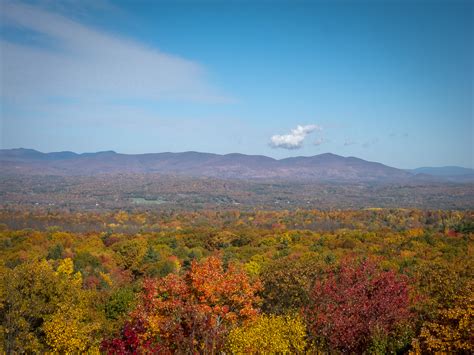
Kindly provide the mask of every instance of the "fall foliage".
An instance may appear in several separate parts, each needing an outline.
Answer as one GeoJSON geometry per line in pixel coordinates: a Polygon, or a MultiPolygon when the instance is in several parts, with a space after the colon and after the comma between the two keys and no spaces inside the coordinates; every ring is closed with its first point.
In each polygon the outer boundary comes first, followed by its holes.
{"type": "Polygon", "coordinates": [[[302,353],[306,348],[306,332],[304,324],[299,316],[289,316],[262,315],[253,321],[231,330],[227,342],[227,349],[234,354],[263,353],[269,354],[282,353],[302,353]]]}
{"type": "Polygon", "coordinates": [[[309,305],[303,310],[308,326],[309,331],[315,342],[329,349],[336,349],[342,352],[350,352],[361,353],[368,349],[374,337],[390,337],[399,324],[411,321],[412,315],[409,308],[410,304],[408,278],[402,275],[397,275],[392,271],[379,271],[375,263],[367,260],[358,263],[353,260],[349,261],[345,260],[335,269],[329,272],[328,276],[324,279],[316,281],[310,295],[309,305]]]}
{"type": "Polygon", "coordinates": [[[102,345],[103,350],[112,353],[121,349],[129,349],[133,351],[142,351],[146,350],[187,353],[202,352],[207,353],[223,349],[226,335],[231,327],[252,319],[257,316],[258,311],[255,307],[259,300],[255,293],[261,288],[258,282],[251,282],[245,273],[234,265],[230,265],[224,270],[220,259],[216,257],[210,257],[200,263],[193,262],[188,272],[181,276],[171,274],[159,280],[145,280],[139,306],[131,313],[131,321],[123,328],[122,337],[104,341],[102,345]],[[131,332],[136,332],[136,336],[130,336],[131,332]]]}
{"type": "Polygon", "coordinates": [[[379,209],[344,211],[297,210],[293,211],[164,211],[159,213],[151,211],[82,212],[50,210],[27,211],[0,209],[0,297],[0,349],[7,353],[32,352],[50,352],[167,353],[281,353],[316,352],[393,353],[472,352],[472,293],[473,213],[468,211],[432,211],[397,209],[379,209]]]}

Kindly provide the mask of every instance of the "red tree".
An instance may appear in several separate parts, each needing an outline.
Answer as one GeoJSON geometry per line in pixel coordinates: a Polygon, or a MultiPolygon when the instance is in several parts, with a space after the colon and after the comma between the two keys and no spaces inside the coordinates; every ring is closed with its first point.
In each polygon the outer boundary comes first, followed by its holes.
{"type": "Polygon", "coordinates": [[[345,261],[336,269],[332,271],[326,279],[315,283],[310,295],[310,304],[304,310],[310,333],[316,340],[324,339],[331,349],[347,352],[362,353],[369,346],[372,336],[382,334],[389,335],[399,323],[410,318],[410,304],[408,280],[406,276],[396,274],[392,271],[381,272],[375,263],[368,261],[357,263],[353,261],[345,261]]]}

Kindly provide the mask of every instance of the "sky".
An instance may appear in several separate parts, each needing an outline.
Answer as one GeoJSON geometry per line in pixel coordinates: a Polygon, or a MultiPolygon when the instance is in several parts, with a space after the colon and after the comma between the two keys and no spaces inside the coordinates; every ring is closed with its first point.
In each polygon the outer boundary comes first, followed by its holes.
{"type": "Polygon", "coordinates": [[[0,148],[31,148],[45,152],[60,151],[90,152],[108,150],[126,153],[201,151],[223,154],[237,152],[275,157],[308,156],[328,152],[375,161],[400,168],[455,165],[474,168],[473,88],[474,2],[456,0],[276,1],[139,1],[73,0],[14,1],[0,0],[0,148]]]}

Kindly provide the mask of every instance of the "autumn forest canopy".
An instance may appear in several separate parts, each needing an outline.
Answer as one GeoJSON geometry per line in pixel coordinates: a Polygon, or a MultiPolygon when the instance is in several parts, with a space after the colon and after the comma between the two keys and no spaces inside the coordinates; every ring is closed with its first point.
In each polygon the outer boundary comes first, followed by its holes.
{"type": "Polygon", "coordinates": [[[472,352],[473,283],[472,276],[474,217],[473,212],[403,209],[375,209],[332,211],[305,210],[259,211],[128,211],[77,212],[49,209],[4,209],[0,211],[1,295],[0,303],[2,348],[8,353],[57,351],[61,352],[100,351],[107,353],[296,353],[310,352],[353,353],[393,353],[472,352]]]}

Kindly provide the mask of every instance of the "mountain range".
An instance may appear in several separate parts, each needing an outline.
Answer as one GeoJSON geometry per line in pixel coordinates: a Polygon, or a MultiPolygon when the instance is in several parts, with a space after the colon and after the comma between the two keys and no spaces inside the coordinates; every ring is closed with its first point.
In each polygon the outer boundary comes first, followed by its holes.
{"type": "Polygon", "coordinates": [[[393,182],[427,180],[474,181],[474,170],[460,167],[424,168],[409,170],[398,169],[380,163],[368,161],[354,157],[345,157],[329,153],[306,157],[302,156],[280,159],[259,155],[248,155],[236,153],[222,155],[210,153],[191,152],[173,153],[121,154],[111,151],[79,154],[67,151],[62,152],[44,153],[31,149],[0,149],[0,160],[1,174],[54,175],[81,175],[88,176],[101,174],[132,173],[151,173],[231,179],[274,179],[345,182],[364,181],[378,181],[393,182]]]}

